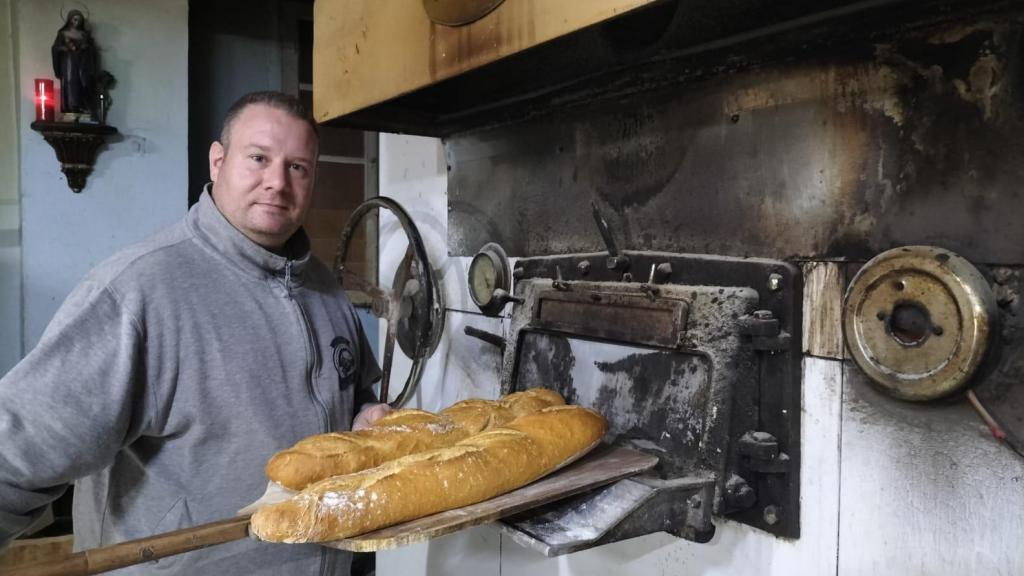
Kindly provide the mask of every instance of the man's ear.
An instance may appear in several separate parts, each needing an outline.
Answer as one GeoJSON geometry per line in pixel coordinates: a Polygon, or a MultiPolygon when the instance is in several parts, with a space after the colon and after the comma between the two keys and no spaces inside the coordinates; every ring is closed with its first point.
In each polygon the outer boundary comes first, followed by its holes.
{"type": "Polygon", "coordinates": [[[220,142],[216,141],[211,144],[209,152],[209,168],[211,181],[216,182],[225,156],[226,150],[220,142]]]}

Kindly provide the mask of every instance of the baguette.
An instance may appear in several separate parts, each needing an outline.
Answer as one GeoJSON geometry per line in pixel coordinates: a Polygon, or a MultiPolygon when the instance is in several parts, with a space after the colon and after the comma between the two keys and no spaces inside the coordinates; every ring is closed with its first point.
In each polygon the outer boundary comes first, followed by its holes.
{"type": "Polygon", "coordinates": [[[311,436],[300,441],[290,448],[276,453],[266,464],[266,473],[269,479],[293,490],[300,490],[317,481],[334,476],[348,474],[375,467],[385,462],[411,454],[451,446],[481,431],[508,423],[516,418],[551,406],[564,405],[564,399],[556,392],[541,388],[536,388],[508,395],[496,401],[471,399],[457,403],[438,414],[414,409],[396,410],[378,420],[373,426],[359,431],[322,434],[311,436]]]}
{"type": "Polygon", "coordinates": [[[577,406],[555,406],[520,417],[503,427],[492,428],[448,447],[410,455],[363,472],[330,478],[311,485],[288,501],[262,508],[252,516],[250,532],[261,540],[290,543],[321,542],[346,538],[431,514],[480,502],[523,486],[587,452],[601,440],[607,428],[606,421],[596,412],[577,406]]]}
{"type": "Polygon", "coordinates": [[[525,391],[510,394],[496,401],[473,399],[461,401],[444,410],[440,414],[457,426],[464,428],[468,433],[467,437],[494,427],[502,426],[521,416],[536,412],[548,407],[564,405],[565,401],[559,393],[545,388],[533,388],[525,391]]]}

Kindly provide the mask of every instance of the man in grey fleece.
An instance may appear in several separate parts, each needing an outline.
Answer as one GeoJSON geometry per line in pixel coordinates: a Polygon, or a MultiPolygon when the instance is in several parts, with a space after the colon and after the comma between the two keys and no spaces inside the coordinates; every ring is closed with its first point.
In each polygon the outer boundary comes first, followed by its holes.
{"type": "MultiPolygon", "coordinates": [[[[0,381],[0,549],[13,539],[74,481],[75,549],[87,549],[226,518],[261,495],[266,485],[263,465],[272,454],[311,434],[350,429],[357,408],[363,426],[387,412],[386,405],[375,404],[371,385],[380,373],[351,303],[325,266],[311,256],[309,240],[301,228],[312,196],[318,145],[314,121],[293,98],[279,93],[254,93],[242,98],[228,112],[220,141],[210,147],[211,184],[181,222],[98,265],[68,297],[34,350],[0,381]]],[[[125,569],[116,574],[263,575],[348,574],[349,555],[313,545],[276,545],[244,540],[125,569]]]]}

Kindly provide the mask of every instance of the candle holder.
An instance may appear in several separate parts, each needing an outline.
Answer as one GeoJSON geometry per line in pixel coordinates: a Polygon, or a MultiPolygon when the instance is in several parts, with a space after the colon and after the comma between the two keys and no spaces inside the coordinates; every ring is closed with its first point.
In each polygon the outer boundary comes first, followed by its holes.
{"type": "Polygon", "coordinates": [[[36,121],[52,122],[55,118],[54,81],[51,79],[35,79],[33,84],[35,97],[35,117],[36,121]]]}
{"type": "Polygon", "coordinates": [[[30,124],[31,129],[38,131],[54,150],[69,187],[73,192],[78,193],[85,187],[87,178],[92,171],[98,151],[107,139],[118,132],[115,127],[107,125],[65,122],[37,121],[30,124]]]}

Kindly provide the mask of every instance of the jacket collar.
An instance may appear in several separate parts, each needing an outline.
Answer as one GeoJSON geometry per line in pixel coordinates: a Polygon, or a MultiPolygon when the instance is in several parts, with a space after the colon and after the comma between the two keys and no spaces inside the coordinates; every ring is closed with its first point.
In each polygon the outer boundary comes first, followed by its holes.
{"type": "Polygon", "coordinates": [[[287,256],[278,255],[253,242],[230,224],[213,201],[209,184],[207,184],[197,203],[190,209],[187,219],[190,228],[202,243],[223,257],[245,274],[259,278],[265,278],[269,275],[285,277],[289,275],[292,283],[301,282],[303,272],[311,258],[309,237],[301,227],[286,243],[284,252],[287,256]]]}

